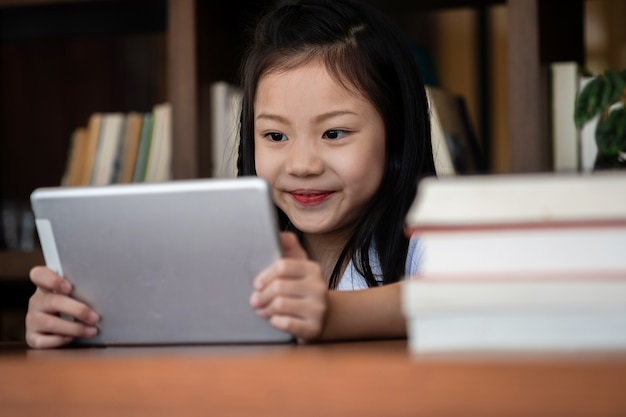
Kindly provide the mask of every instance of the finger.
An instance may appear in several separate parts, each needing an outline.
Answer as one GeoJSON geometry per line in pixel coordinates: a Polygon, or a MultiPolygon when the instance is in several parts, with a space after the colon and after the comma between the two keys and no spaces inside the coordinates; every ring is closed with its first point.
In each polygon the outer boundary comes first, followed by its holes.
{"type": "Polygon", "coordinates": [[[39,349],[45,349],[54,348],[66,345],[70,343],[74,338],[67,336],[54,335],[40,334],[27,335],[26,340],[28,345],[32,348],[39,349]]]}
{"type": "Polygon", "coordinates": [[[67,296],[62,294],[51,293],[47,293],[37,288],[35,294],[29,299],[29,311],[40,312],[51,315],[63,314],[75,319],[86,324],[92,325],[97,323],[100,319],[98,314],[85,304],[67,296]]]}
{"type": "Polygon", "coordinates": [[[320,300],[316,299],[295,298],[280,295],[274,298],[261,309],[257,310],[262,316],[269,317],[276,315],[286,315],[303,319],[308,318],[312,320],[319,321],[324,315],[326,308],[326,304],[320,300]]]}
{"type": "Polygon", "coordinates": [[[276,279],[287,279],[292,280],[305,278],[308,276],[317,276],[321,278],[321,267],[316,263],[308,260],[296,259],[285,259],[283,258],[276,261],[269,267],[260,273],[255,279],[253,286],[256,291],[261,291],[276,279]]]}
{"type": "Polygon", "coordinates": [[[283,258],[307,259],[307,255],[305,250],[302,247],[297,237],[294,233],[290,232],[282,232],[280,235],[281,244],[283,249],[283,258]]]}
{"type": "Polygon", "coordinates": [[[271,325],[275,328],[290,334],[296,338],[305,341],[309,341],[318,338],[322,331],[321,322],[317,323],[296,317],[284,315],[274,315],[269,320],[271,325]]]}
{"type": "Polygon", "coordinates": [[[268,283],[262,290],[256,291],[251,295],[250,302],[251,306],[255,308],[263,308],[274,299],[277,297],[304,298],[310,297],[313,293],[326,290],[326,286],[321,286],[317,291],[311,287],[311,284],[303,285],[299,280],[289,279],[275,279],[268,283]]]}
{"type": "Polygon", "coordinates": [[[26,318],[29,334],[34,335],[49,335],[64,336],[73,338],[77,337],[88,338],[95,336],[99,331],[96,327],[87,325],[38,311],[28,313],[26,318]]]}
{"type": "Polygon", "coordinates": [[[262,289],[277,276],[286,276],[291,275],[292,279],[298,277],[298,269],[294,268],[298,264],[284,263],[288,259],[293,259],[301,261],[307,259],[306,253],[300,244],[296,235],[291,232],[282,232],[280,235],[281,243],[284,255],[281,259],[271,265],[259,274],[255,279],[253,283],[254,288],[258,291],[262,289]]]}
{"type": "Polygon", "coordinates": [[[256,309],[264,308],[277,296],[281,295],[299,298],[305,295],[301,285],[296,284],[294,281],[277,279],[271,282],[262,289],[254,292],[250,298],[250,305],[256,309]]]}
{"type": "Polygon", "coordinates": [[[253,288],[257,291],[261,291],[270,282],[271,282],[275,275],[274,268],[274,264],[271,265],[259,273],[255,278],[253,282],[253,288]]]}
{"type": "Polygon", "coordinates": [[[42,266],[36,266],[30,270],[30,279],[36,286],[47,291],[54,292],[58,292],[64,294],[69,294],[72,289],[71,284],[65,279],[46,267],[42,266]]]}

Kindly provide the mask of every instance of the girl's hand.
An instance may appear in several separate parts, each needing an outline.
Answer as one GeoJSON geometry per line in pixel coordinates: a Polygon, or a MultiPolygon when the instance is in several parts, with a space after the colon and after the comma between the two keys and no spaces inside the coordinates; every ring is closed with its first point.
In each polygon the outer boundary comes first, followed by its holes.
{"type": "Polygon", "coordinates": [[[72,288],[69,282],[46,267],[38,266],[30,270],[30,279],[37,287],[35,293],[31,296],[26,317],[26,341],[31,348],[48,348],[57,347],[67,344],[77,337],[86,338],[95,336],[98,331],[95,325],[99,320],[99,316],[86,305],[70,297],[72,288]],[[73,318],[78,321],[70,321],[60,317],[59,314],[64,314],[73,318]]]}
{"type": "Polygon", "coordinates": [[[281,243],[283,247],[284,257],[277,261],[267,269],[259,274],[254,281],[255,290],[250,299],[251,306],[256,309],[258,315],[269,320],[272,326],[278,329],[289,333],[301,340],[308,341],[315,339],[322,333],[328,302],[328,289],[319,264],[308,259],[295,234],[286,232],[281,234],[281,243]]]}

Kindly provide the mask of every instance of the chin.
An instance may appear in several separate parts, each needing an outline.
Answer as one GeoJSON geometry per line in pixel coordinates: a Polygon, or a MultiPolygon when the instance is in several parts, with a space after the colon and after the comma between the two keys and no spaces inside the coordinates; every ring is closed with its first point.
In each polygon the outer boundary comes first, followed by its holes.
{"type": "Polygon", "coordinates": [[[328,230],[317,225],[304,224],[304,225],[292,222],[292,223],[296,228],[296,229],[305,234],[321,234],[326,233],[330,230],[328,230]]]}
{"type": "Polygon", "coordinates": [[[303,233],[310,234],[314,234],[327,233],[332,230],[325,226],[322,221],[298,221],[297,219],[291,221],[296,228],[303,233]]]}
{"type": "Polygon", "coordinates": [[[292,223],[301,233],[311,235],[324,235],[343,234],[349,231],[351,227],[344,225],[339,225],[335,223],[329,224],[320,219],[319,221],[308,221],[304,222],[292,221],[292,223]]]}

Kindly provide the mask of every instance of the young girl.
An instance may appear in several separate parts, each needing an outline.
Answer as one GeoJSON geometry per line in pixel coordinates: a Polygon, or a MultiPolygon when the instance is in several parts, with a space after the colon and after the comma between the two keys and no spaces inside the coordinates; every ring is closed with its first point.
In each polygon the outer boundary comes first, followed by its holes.
{"type": "MultiPolygon", "coordinates": [[[[254,281],[250,303],[260,316],[268,319],[274,327],[291,333],[301,341],[399,337],[405,336],[405,323],[400,306],[400,279],[417,271],[419,257],[417,242],[404,236],[404,218],[414,197],[419,179],[435,173],[431,147],[428,106],[421,77],[407,43],[383,15],[371,7],[348,0],[302,0],[274,8],[258,23],[242,71],[243,96],[238,167],[240,175],[257,175],[268,180],[279,215],[284,257],[263,271],[254,281]]],[[[70,297],[71,284],[44,267],[35,267],[30,276],[37,289],[31,299],[26,320],[27,342],[31,347],[53,347],[69,343],[74,337],[90,337],[97,333],[98,314],[70,297]],[[62,312],[79,320],[73,323],[57,316],[62,312]]]]}

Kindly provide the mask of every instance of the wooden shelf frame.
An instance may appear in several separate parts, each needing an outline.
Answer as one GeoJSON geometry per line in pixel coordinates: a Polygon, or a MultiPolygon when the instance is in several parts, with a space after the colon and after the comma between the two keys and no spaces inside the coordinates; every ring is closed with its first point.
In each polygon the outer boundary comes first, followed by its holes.
{"type": "Polygon", "coordinates": [[[548,69],[550,63],[560,61],[573,61],[584,64],[584,0],[507,0],[508,24],[508,50],[510,132],[511,172],[534,172],[551,171],[551,146],[549,138],[548,69]]]}
{"type": "Polygon", "coordinates": [[[39,250],[26,252],[20,251],[0,251],[0,281],[16,281],[23,280],[28,277],[30,269],[34,266],[44,264],[43,253],[39,250]]]}

